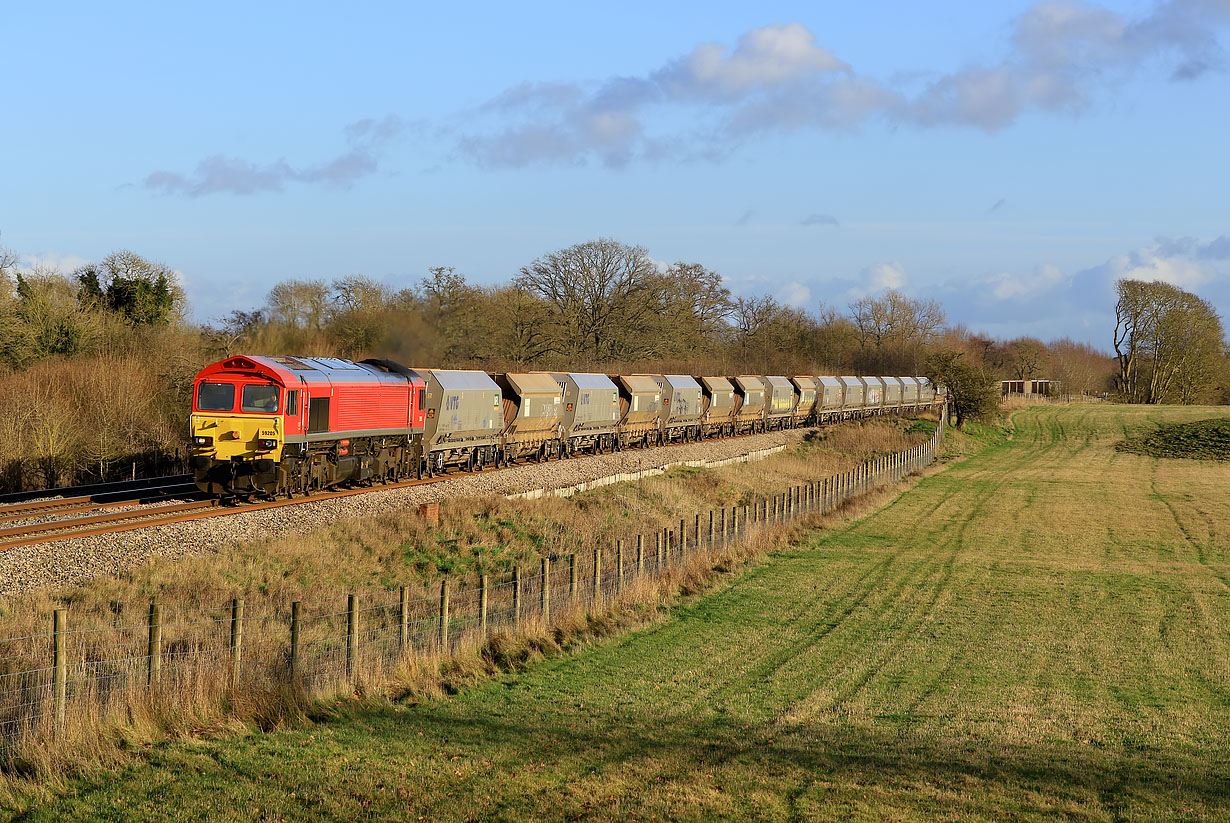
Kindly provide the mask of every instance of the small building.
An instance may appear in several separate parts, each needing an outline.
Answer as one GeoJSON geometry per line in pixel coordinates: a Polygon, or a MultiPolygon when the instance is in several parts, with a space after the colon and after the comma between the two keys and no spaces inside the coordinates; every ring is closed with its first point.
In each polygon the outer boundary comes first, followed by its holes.
{"type": "Polygon", "coordinates": [[[1001,392],[1004,397],[1014,396],[1027,398],[1034,397],[1048,397],[1059,393],[1059,381],[1054,381],[1047,379],[1030,379],[1028,380],[1007,380],[1001,381],[1001,392]]]}

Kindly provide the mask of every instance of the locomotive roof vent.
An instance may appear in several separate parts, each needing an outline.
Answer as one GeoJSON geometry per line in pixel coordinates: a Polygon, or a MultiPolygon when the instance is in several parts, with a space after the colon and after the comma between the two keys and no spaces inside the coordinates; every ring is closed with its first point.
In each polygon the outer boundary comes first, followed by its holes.
{"type": "Polygon", "coordinates": [[[224,368],[251,370],[256,368],[256,364],[246,358],[240,357],[232,357],[223,363],[224,368]]]}

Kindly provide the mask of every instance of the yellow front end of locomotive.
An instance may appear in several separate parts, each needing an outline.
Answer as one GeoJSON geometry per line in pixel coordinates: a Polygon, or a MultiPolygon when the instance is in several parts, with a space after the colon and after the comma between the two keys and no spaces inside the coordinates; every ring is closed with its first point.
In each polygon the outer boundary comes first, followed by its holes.
{"type": "Polygon", "coordinates": [[[246,460],[270,460],[280,462],[284,440],[281,417],[276,415],[215,415],[198,413],[191,416],[191,430],[195,456],[211,457],[217,461],[227,462],[235,459],[246,460]]]}

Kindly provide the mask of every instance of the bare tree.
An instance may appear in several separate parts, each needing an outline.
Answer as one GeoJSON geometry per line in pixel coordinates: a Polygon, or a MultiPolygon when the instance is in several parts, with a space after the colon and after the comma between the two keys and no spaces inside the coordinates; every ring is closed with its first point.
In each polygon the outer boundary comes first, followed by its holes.
{"type": "Polygon", "coordinates": [[[558,349],[575,362],[601,363],[657,354],[660,342],[655,332],[659,325],[657,290],[660,284],[655,265],[643,247],[625,245],[608,237],[574,246],[542,256],[521,270],[514,284],[543,299],[549,307],[558,349]]]}
{"type": "Polygon", "coordinates": [[[922,365],[924,347],[931,342],[943,327],[946,318],[942,309],[934,300],[913,299],[896,290],[888,290],[881,295],[864,297],[850,305],[851,318],[858,333],[865,358],[865,367],[878,371],[909,369],[911,374],[917,374],[922,365]]]}
{"type": "Polygon", "coordinates": [[[1017,380],[1033,379],[1042,376],[1044,370],[1048,360],[1048,351],[1046,346],[1040,341],[1034,338],[1022,337],[1009,342],[1006,347],[1012,376],[1017,380]]]}

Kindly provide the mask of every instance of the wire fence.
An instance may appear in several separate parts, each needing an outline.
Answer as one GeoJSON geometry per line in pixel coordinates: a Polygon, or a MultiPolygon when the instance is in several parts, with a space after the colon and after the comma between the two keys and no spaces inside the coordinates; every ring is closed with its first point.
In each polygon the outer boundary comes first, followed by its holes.
{"type": "Polygon", "coordinates": [[[343,688],[384,676],[413,656],[446,654],[468,643],[550,625],[560,614],[579,607],[596,612],[609,608],[632,586],[670,573],[698,554],[717,552],[763,527],[787,523],[805,515],[829,513],[874,488],[896,482],[932,463],[947,421],[946,409],[933,437],[918,446],[859,465],[850,470],[739,504],[681,517],[676,527],[622,537],[589,552],[542,558],[536,568],[515,567],[505,573],[441,580],[430,596],[419,596],[406,585],[377,599],[349,595],[320,603],[293,602],[287,610],[261,615],[247,614],[243,598],[193,615],[166,616],[160,603],[152,601],[143,621],[101,628],[73,629],[67,608],[53,612],[50,633],[0,639],[0,754],[5,754],[25,735],[53,735],[73,716],[96,722],[131,714],[135,707],[159,700],[190,708],[224,695],[290,687],[310,691],[343,688]]]}

